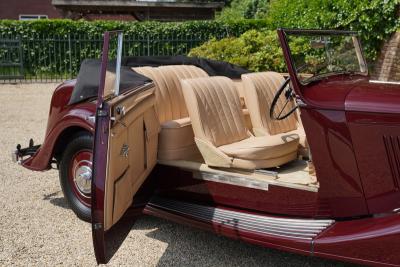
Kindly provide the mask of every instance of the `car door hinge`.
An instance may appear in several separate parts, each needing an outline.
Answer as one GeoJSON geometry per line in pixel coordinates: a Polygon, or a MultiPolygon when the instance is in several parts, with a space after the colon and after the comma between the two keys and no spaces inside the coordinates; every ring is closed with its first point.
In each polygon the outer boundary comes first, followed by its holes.
{"type": "Polygon", "coordinates": [[[298,98],[296,98],[296,102],[299,107],[307,107],[307,105],[302,99],[298,98]]]}
{"type": "Polygon", "coordinates": [[[98,110],[97,112],[97,116],[100,117],[104,117],[108,116],[108,112],[105,110],[98,110]]]}
{"type": "Polygon", "coordinates": [[[94,230],[99,230],[103,228],[103,224],[101,223],[97,223],[95,224],[94,225],[94,230]]]}

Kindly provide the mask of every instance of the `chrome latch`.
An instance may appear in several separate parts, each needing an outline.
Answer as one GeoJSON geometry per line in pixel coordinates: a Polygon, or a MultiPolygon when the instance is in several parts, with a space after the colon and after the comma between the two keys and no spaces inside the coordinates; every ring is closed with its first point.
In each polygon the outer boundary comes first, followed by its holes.
{"type": "Polygon", "coordinates": [[[104,117],[108,116],[108,112],[106,110],[102,110],[100,108],[97,112],[97,116],[102,117],[104,117]]]}
{"type": "Polygon", "coordinates": [[[297,106],[301,107],[305,107],[308,105],[304,102],[303,101],[303,100],[299,98],[296,98],[296,102],[297,106]]]}
{"type": "Polygon", "coordinates": [[[93,225],[94,229],[95,230],[99,230],[103,228],[103,224],[100,223],[96,223],[93,225]]]}
{"type": "Polygon", "coordinates": [[[117,114],[123,116],[125,115],[125,107],[124,106],[120,107],[122,106],[118,106],[116,109],[117,114]]]}
{"type": "Polygon", "coordinates": [[[93,115],[91,116],[86,116],[86,120],[90,122],[95,123],[95,116],[93,115]]]}

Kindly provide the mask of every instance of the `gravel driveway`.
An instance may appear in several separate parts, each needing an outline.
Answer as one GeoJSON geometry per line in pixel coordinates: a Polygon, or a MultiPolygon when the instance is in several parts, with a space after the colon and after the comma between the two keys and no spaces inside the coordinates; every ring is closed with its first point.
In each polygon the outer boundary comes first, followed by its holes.
{"type": "MultiPolygon", "coordinates": [[[[45,172],[31,172],[11,162],[10,153],[18,142],[25,146],[31,136],[38,144],[43,141],[50,101],[55,84],[23,84],[21,85],[0,85],[0,237],[0,266],[25,266],[29,265],[42,266],[67,265],[92,266],[96,265],[92,246],[91,227],[88,223],[80,221],[69,208],[60,190],[57,170],[45,172]]],[[[301,256],[263,248],[228,239],[195,229],[148,216],[143,216],[134,226],[123,244],[108,265],[113,266],[261,266],[323,266],[344,265],[339,263],[301,256]]]]}

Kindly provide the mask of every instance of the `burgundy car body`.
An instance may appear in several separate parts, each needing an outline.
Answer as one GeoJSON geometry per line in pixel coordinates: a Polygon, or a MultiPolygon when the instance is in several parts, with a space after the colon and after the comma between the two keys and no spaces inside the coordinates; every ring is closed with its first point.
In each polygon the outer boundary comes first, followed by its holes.
{"type": "MultiPolygon", "coordinates": [[[[233,238],[260,245],[303,254],[370,265],[400,266],[400,215],[398,211],[400,204],[400,85],[372,83],[367,76],[346,74],[328,77],[308,85],[302,85],[297,79],[286,38],[286,30],[278,30],[279,35],[292,83],[300,104],[302,122],[306,131],[320,185],[318,192],[313,192],[272,186],[266,191],[195,179],[192,172],[174,167],[157,165],[137,196],[138,200],[127,215],[148,214],[191,225],[233,238]],[[283,237],[226,224],[208,217],[201,219],[190,213],[171,211],[161,205],[164,198],[184,203],[205,205],[222,211],[284,219],[330,219],[334,222],[311,240],[283,237]],[[157,200],[148,201],[152,197],[157,200]]],[[[107,138],[107,132],[98,130],[109,123],[109,117],[97,117],[97,124],[92,120],[97,111],[109,108],[103,100],[67,105],[75,82],[70,80],[57,88],[52,99],[45,141],[36,154],[22,162],[23,166],[36,171],[48,170],[65,140],[72,132],[84,130],[95,133],[94,166],[94,178],[92,190],[93,230],[96,257],[99,262],[107,262],[107,239],[117,232],[118,224],[107,232],[102,229],[104,201],[105,158],[107,147],[99,144],[107,138]]]]}
{"type": "Polygon", "coordinates": [[[72,105],[68,105],[76,80],[71,80],[63,83],[56,88],[52,96],[45,138],[43,143],[33,156],[21,162],[22,166],[35,171],[44,171],[50,169],[53,161],[53,157],[57,157],[58,153],[62,151],[63,147],[67,144],[69,138],[74,132],[83,131],[94,132],[94,115],[96,108],[96,102],[84,102],[72,105]]]}

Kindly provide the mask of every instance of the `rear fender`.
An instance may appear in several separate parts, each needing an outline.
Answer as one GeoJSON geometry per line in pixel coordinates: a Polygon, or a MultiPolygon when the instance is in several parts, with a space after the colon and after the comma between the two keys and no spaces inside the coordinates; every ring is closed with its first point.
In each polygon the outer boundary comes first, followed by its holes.
{"type": "Polygon", "coordinates": [[[94,113],[94,105],[90,103],[85,103],[81,104],[77,104],[81,107],[72,108],[58,120],[56,122],[51,128],[49,128],[44,142],[34,155],[20,163],[26,168],[36,171],[44,171],[51,168],[52,158],[60,155],[68,142],[69,138],[77,132],[84,130],[93,133],[94,131],[94,122],[91,118],[94,113]]]}

